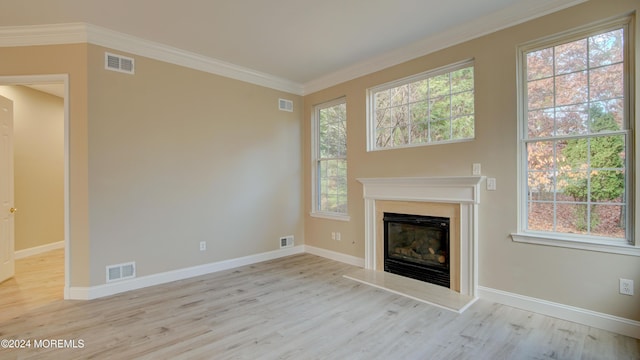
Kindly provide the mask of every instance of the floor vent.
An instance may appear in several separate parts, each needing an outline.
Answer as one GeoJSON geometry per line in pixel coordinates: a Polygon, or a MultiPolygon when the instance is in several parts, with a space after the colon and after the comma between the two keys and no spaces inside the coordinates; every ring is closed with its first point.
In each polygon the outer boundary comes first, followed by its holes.
{"type": "Polygon", "coordinates": [[[291,112],[293,112],[293,101],[284,99],[279,99],[279,110],[291,112]]]}
{"type": "Polygon", "coordinates": [[[280,248],[284,248],[293,247],[294,245],[294,236],[292,235],[288,236],[282,237],[280,239],[280,248]]]}
{"type": "Polygon", "coordinates": [[[135,262],[129,262],[131,263],[126,263],[114,265],[106,266],[106,281],[109,282],[118,281],[136,277],[135,262]]]}
{"type": "Polygon", "coordinates": [[[131,74],[134,74],[134,59],[127,57],[106,52],[105,55],[105,69],[120,72],[131,74]]]}

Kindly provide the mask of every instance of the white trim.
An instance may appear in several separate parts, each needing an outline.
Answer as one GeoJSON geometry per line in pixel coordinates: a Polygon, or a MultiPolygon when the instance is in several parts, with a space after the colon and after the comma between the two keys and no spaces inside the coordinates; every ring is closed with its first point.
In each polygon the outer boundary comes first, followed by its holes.
{"type": "Polygon", "coordinates": [[[498,31],[523,23],[530,20],[586,2],[588,0],[562,0],[558,1],[539,1],[521,2],[489,15],[476,19],[465,24],[420,40],[409,45],[374,57],[305,83],[303,87],[304,91],[303,95],[310,94],[353,79],[430,54],[449,47],[498,31]]]}
{"type": "Polygon", "coordinates": [[[491,301],[537,313],[602,329],[638,339],[640,339],[640,322],[633,320],[576,307],[553,302],[500,290],[479,286],[478,291],[480,298],[491,301]]]}
{"type": "Polygon", "coordinates": [[[333,251],[315,247],[309,245],[305,245],[304,248],[305,252],[310,254],[320,256],[332,260],[355,266],[362,268],[364,268],[365,262],[364,258],[357,257],[333,251]]]}
{"type": "Polygon", "coordinates": [[[251,69],[166,45],[154,42],[93,25],[86,24],[89,43],[128,52],[134,54],[218,75],[294,94],[301,95],[303,91],[302,86],[289,80],[251,69]]]}
{"type": "Polygon", "coordinates": [[[347,222],[350,221],[350,216],[345,214],[332,213],[320,212],[315,212],[311,211],[309,215],[312,217],[330,220],[343,221],[347,222]]]}
{"type": "Polygon", "coordinates": [[[47,244],[29,248],[15,251],[14,256],[16,260],[48,252],[53,250],[62,249],[66,246],[64,241],[59,241],[57,242],[49,243],[47,244]]]}
{"type": "Polygon", "coordinates": [[[128,291],[140,289],[148,287],[208,274],[275,259],[304,252],[304,246],[298,246],[248,256],[201,265],[160,273],[144,276],[128,280],[88,287],[71,287],[67,290],[69,296],[65,299],[78,300],[90,300],[108,296],[128,291]]]}
{"type": "Polygon", "coordinates": [[[4,47],[17,46],[31,46],[48,45],[69,44],[82,43],[87,42],[87,33],[86,29],[87,25],[83,23],[68,23],[64,24],[52,24],[40,25],[18,26],[12,26],[0,27],[0,46],[4,47]]]}
{"type": "Polygon", "coordinates": [[[453,176],[449,177],[417,177],[395,178],[358,178],[357,180],[363,184],[364,199],[392,200],[403,201],[426,201],[448,203],[466,203],[476,205],[480,203],[480,192],[479,185],[482,180],[484,180],[484,176],[453,176]]]}
{"type": "Polygon", "coordinates": [[[592,251],[634,256],[640,256],[640,247],[630,245],[616,244],[607,244],[600,242],[593,242],[559,239],[547,236],[521,233],[513,233],[511,235],[513,242],[526,243],[540,245],[569,248],[592,251]]]}
{"type": "Polygon", "coordinates": [[[364,267],[364,259],[328,250],[306,245],[300,245],[290,248],[286,248],[258,254],[181,269],[139,277],[134,279],[88,287],[70,287],[67,291],[68,296],[64,299],[79,300],[90,300],[108,296],[128,291],[135,290],[185,279],[240,267],[292,255],[304,253],[308,253],[336,261],[359,267],[364,267]]]}
{"type": "Polygon", "coordinates": [[[268,74],[169,46],[139,38],[90,24],[80,23],[0,27],[0,47],[19,46],[30,46],[64,44],[88,43],[149,58],[222,76],[257,85],[298,95],[302,95],[303,89],[300,84],[268,74]]]}
{"type": "MultiPolygon", "coordinates": [[[[65,251],[64,268],[64,274],[65,278],[64,283],[64,298],[68,300],[70,281],[70,168],[69,131],[70,127],[69,116],[69,74],[48,74],[46,75],[27,75],[5,76],[0,76],[0,85],[42,84],[57,83],[63,82],[64,86],[64,247],[65,251]]],[[[2,31],[0,27],[0,46],[2,42],[2,31]]]]}

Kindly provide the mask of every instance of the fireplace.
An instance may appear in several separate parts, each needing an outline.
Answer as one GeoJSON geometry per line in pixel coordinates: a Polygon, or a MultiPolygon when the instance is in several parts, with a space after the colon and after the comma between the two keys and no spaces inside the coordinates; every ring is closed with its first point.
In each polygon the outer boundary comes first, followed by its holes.
{"type": "Polygon", "coordinates": [[[384,271],[450,288],[450,219],[446,217],[429,216],[384,212],[384,271]]]}
{"type": "Polygon", "coordinates": [[[365,271],[382,271],[384,267],[383,222],[384,212],[428,215],[446,217],[450,218],[450,290],[475,299],[478,281],[477,262],[478,230],[478,206],[480,202],[480,184],[485,177],[479,176],[454,176],[450,177],[361,178],[357,180],[363,184],[363,195],[365,203],[365,256],[364,267],[365,271]]]}

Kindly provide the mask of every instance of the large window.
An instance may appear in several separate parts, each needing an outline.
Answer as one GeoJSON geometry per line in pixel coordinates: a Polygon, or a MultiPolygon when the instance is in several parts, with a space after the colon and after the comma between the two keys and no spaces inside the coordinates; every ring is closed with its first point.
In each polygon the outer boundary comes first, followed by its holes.
{"type": "Polygon", "coordinates": [[[618,21],[524,46],[520,49],[521,119],[521,214],[520,227],[524,233],[552,236],[558,239],[605,244],[632,244],[630,221],[632,212],[631,171],[632,142],[629,127],[632,115],[629,104],[630,73],[628,61],[629,47],[627,21],[618,21]]]}
{"type": "Polygon", "coordinates": [[[368,151],[451,142],[474,138],[474,68],[471,60],[460,63],[448,66],[375,87],[368,90],[368,151]]]}
{"type": "Polygon", "coordinates": [[[313,214],[318,216],[335,217],[343,219],[347,219],[347,133],[346,100],[343,98],[318,105],[314,107],[312,136],[313,140],[313,214]]]}

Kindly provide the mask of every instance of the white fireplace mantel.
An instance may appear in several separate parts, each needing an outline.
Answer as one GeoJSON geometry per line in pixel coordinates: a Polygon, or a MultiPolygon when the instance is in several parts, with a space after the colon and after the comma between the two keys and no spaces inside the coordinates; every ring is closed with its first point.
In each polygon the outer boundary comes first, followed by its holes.
{"type": "Polygon", "coordinates": [[[394,178],[362,178],[356,179],[363,184],[363,195],[365,203],[365,269],[376,270],[376,248],[375,244],[377,236],[376,231],[376,201],[401,201],[447,203],[458,204],[460,208],[460,294],[476,297],[478,281],[477,260],[478,228],[478,205],[480,201],[480,185],[484,176],[457,176],[455,177],[416,177],[394,178]]]}

